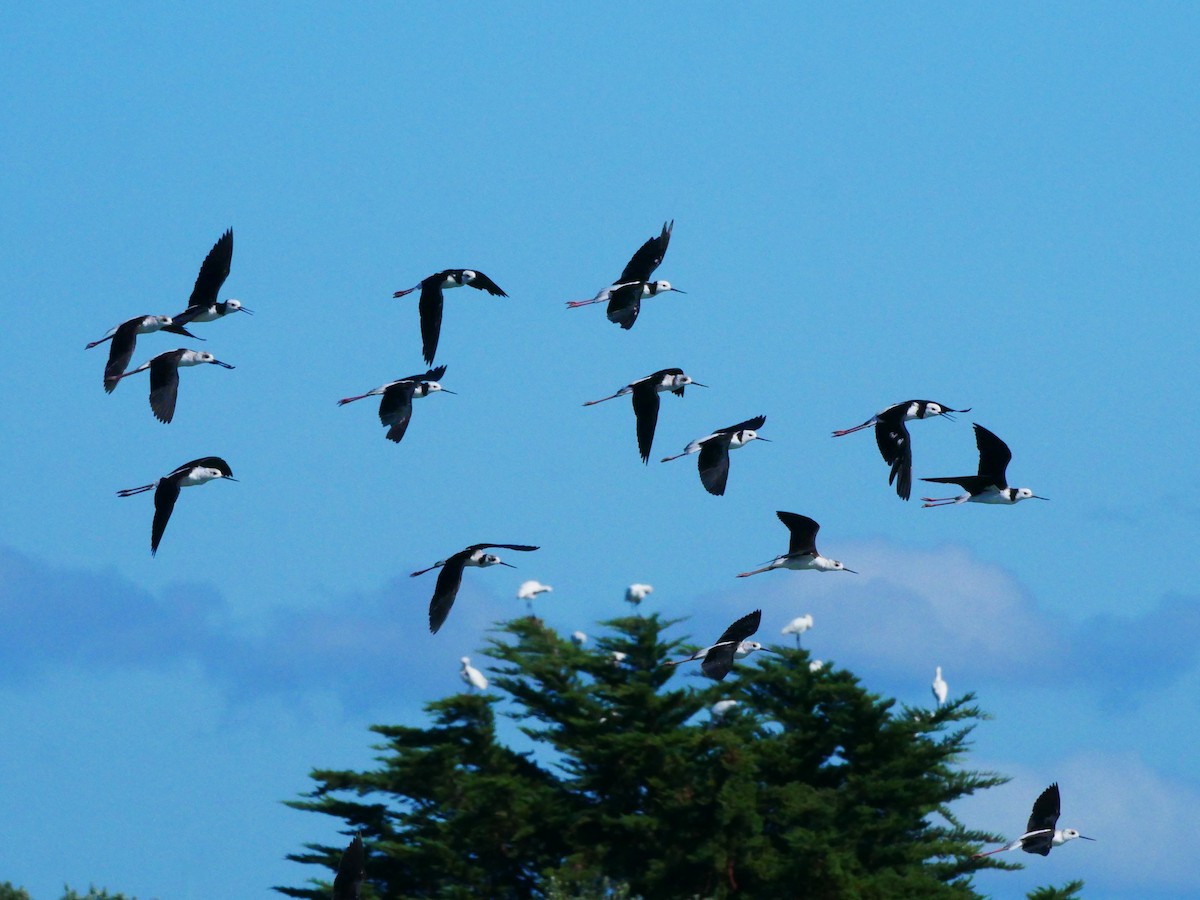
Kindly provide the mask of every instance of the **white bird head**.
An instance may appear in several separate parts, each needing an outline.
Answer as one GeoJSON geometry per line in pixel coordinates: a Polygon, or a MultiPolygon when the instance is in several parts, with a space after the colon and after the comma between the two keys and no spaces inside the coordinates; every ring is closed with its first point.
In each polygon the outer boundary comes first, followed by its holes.
{"type": "Polygon", "coordinates": [[[1081,835],[1079,831],[1073,828],[1069,828],[1058,832],[1054,837],[1062,839],[1058,841],[1054,841],[1054,843],[1064,843],[1073,839],[1080,838],[1091,841],[1096,839],[1081,835]]]}
{"type": "Polygon", "coordinates": [[[484,554],[479,563],[479,567],[485,567],[497,565],[502,565],[515,568],[516,567],[504,562],[499,556],[494,554],[484,554]]]}
{"type": "Polygon", "coordinates": [[[761,437],[755,430],[749,429],[744,429],[737,432],[735,432],[730,442],[730,448],[734,449],[742,447],[754,440],[761,440],[769,442],[771,440],[761,437]]]}
{"type": "Polygon", "coordinates": [[[429,381],[427,382],[422,382],[426,395],[439,391],[449,394],[456,394],[456,392],[451,391],[441,386],[439,382],[433,381],[429,381]]]}
{"type": "Polygon", "coordinates": [[[670,282],[665,280],[660,280],[653,283],[655,293],[666,292],[673,292],[686,293],[672,286],[670,282]]]}
{"type": "Polygon", "coordinates": [[[461,662],[464,667],[470,666],[470,659],[467,655],[461,658],[461,662]]]}
{"type": "Polygon", "coordinates": [[[478,273],[474,270],[464,270],[462,273],[462,281],[464,284],[468,284],[476,278],[478,273]]]}
{"type": "Polygon", "coordinates": [[[688,385],[693,385],[699,387],[709,387],[706,385],[695,381],[689,376],[685,374],[677,374],[672,377],[671,390],[682,388],[688,385]]]}
{"type": "Polygon", "coordinates": [[[841,562],[836,560],[828,560],[829,566],[827,571],[845,571],[854,574],[858,574],[855,570],[851,570],[841,562]]]}
{"type": "Polygon", "coordinates": [[[144,326],[160,329],[164,328],[173,324],[173,318],[170,316],[148,316],[144,321],[144,326]]]}
{"type": "Polygon", "coordinates": [[[571,636],[571,641],[577,646],[581,647],[585,645],[588,639],[586,633],[579,631],[574,631],[571,636]]]}
{"type": "Polygon", "coordinates": [[[179,365],[215,364],[230,369],[235,368],[230,364],[226,363],[216,359],[212,354],[206,351],[197,351],[187,350],[181,357],[179,361],[179,365]]]}
{"type": "Polygon", "coordinates": [[[1013,495],[1013,503],[1014,503],[1027,499],[1035,499],[1048,500],[1049,498],[1042,497],[1035,494],[1028,488],[1018,488],[1013,495]]]}
{"type": "Polygon", "coordinates": [[[243,306],[240,300],[234,299],[226,300],[225,306],[227,311],[241,311],[247,314],[253,314],[251,310],[243,306]]]}
{"type": "Polygon", "coordinates": [[[762,643],[755,641],[742,641],[734,653],[738,656],[744,656],[756,651],[768,649],[762,643]]]}

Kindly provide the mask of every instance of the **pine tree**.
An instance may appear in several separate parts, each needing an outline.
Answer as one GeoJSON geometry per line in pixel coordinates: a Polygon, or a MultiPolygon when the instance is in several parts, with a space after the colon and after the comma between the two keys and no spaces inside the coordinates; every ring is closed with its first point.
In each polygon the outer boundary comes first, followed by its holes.
{"type": "MultiPolygon", "coordinates": [[[[585,650],[529,617],[503,624],[487,650],[495,661],[492,694],[454,696],[429,704],[431,727],[372,726],[384,739],[375,771],[314,771],[316,790],[289,805],[337,817],[363,835],[368,847],[366,898],[582,896],[888,898],[975,898],[969,874],[982,868],[1011,868],[1014,864],[970,855],[998,837],[964,828],[948,810],[952,801],[1006,781],[1003,776],[961,768],[971,730],[983,715],[968,696],[936,710],[906,708],[866,691],[852,674],[829,666],[811,673],[807,651],[780,647],[739,662],[728,681],[716,684],[661,663],[683,653],[662,631],[674,624],[655,615],[625,617],[602,623],[610,632],[585,650]],[[500,702],[540,751],[519,754],[497,741],[495,715],[500,702]],[[696,715],[720,698],[737,699],[736,711],[718,720],[696,715]]],[[[334,868],[343,847],[309,845],[310,852],[288,858],[334,868]]],[[[327,887],[278,889],[291,897],[327,898],[327,887]]]]}

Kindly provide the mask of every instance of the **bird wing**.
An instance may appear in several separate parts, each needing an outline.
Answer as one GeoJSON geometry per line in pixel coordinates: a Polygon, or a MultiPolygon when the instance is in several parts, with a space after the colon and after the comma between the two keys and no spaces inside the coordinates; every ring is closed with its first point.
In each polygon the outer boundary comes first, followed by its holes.
{"type": "Polygon", "coordinates": [[[643,283],[639,281],[629,284],[625,284],[611,291],[606,311],[607,318],[612,322],[627,330],[633,326],[640,312],[640,303],[642,296],[643,283]]]}
{"type": "Polygon", "coordinates": [[[730,642],[736,645],[752,636],[759,628],[762,614],[760,608],[738,619],[728,627],[718,640],[718,644],[730,642]]]}
{"type": "Polygon", "coordinates": [[[439,340],[443,306],[443,292],[440,281],[435,282],[430,278],[422,282],[419,304],[419,310],[424,358],[428,365],[433,362],[439,340]]]}
{"type": "Polygon", "coordinates": [[[701,662],[701,671],[704,676],[720,681],[731,671],[735,657],[738,642],[724,642],[709,648],[701,662]]]}
{"type": "Polygon", "coordinates": [[[656,388],[657,380],[644,380],[635,384],[632,394],[632,403],[636,418],[637,441],[642,460],[647,464],[652,447],[660,405],[659,397],[656,388]]]}
{"type": "Polygon", "coordinates": [[[489,543],[482,543],[469,546],[462,553],[469,555],[477,550],[493,548],[500,549],[505,549],[525,552],[538,550],[540,546],[532,545],[520,545],[489,543]]]}
{"type": "Polygon", "coordinates": [[[975,475],[967,476],[939,477],[931,477],[921,478],[922,481],[957,485],[961,487],[973,496],[983,492],[991,485],[991,481],[975,475]]]}
{"type": "Polygon", "coordinates": [[[223,472],[226,476],[231,475],[231,470],[227,463],[220,457],[211,456],[190,461],[180,465],[165,477],[168,479],[184,476],[194,468],[200,467],[207,468],[215,468],[223,472]]]}
{"type": "Polygon", "coordinates": [[[465,563],[477,547],[471,547],[454,554],[445,561],[439,573],[429,608],[429,624],[431,633],[437,633],[444,623],[453,605],[460,587],[465,563]]]}
{"type": "Polygon", "coordinates": [[[905,500],[910,499],[912,476],[912,458],[910,436],[906,426],[902,420],[897,422],[879,422],[875,427],[877,444],[884,461],[890,465],[889,485],[895,483],[898,496],[905,500]]]}
{"type": "MultiPolygon", "coordinates": [[[[213,306],[217,301],[220,289],[230,272],[233,248],[233,238],[232,229],[228,229],[215,243],[202,264],[195,282],[189,302],[189,312],[191,307],[198,307],[193,316],[204,308],[213,306]]],[[[180,322],[180,317],[175,317],[175,324],[185,324],[190,318],[180,322]]]]}
{"type": "Polygon", "coordinates": [[[333,900],[360,900],[360,886],[365,877],[365,854],[361,836],[356,834],[341,856],[333,886],[333,900]]]}
{"type": "Polygon", "coordinates": [[[1053,783],[1042,792],[1034,803],[1027,825],[1026,833],[1048,829],[1052,835],[1060,815],[1060,793],[1057,783],[1053,783]]]}
{"type": "Polygon", "coordinates": [[[403,382],[422,382],[431,381],[440,382],[447,369],[447,365],[441,365],[428,370],[422,374],[416,374],[395,380],[403,382]]]}
{"type": "Polygon", "coordinates": [[[150,387],[149,402],[156,418],[164,424],[172,421],[176,404],[179,375],[177,361],[172,355],[166,354],[152,359],[150,367],[150,387]]]}
{"type": "Polygon", "coordinates": [[[152,554],[155,555],[181,489],[176,479],[169,476],[160,480],[156,488],[154,500],[155,506],[155,512],[152,525],[152,538],[151,542],[152,554]]]}
{"type": "Polygon", "coordinates": [[[753,418],[737,424],[720,429],[717,433],[727,433],[731,435],[739,431],[746,430],[752,430],[756,431],[762,428],[765,423],[765,415],[760,415],[753,418]]]}
{"type": "Polygon", "coordinates": [[[993,433],[979,424],[975,424],[976,441],[980,456],[978,476],[1001,490],[1006,487],[1006,469],[1011,459],[1011,451],[1005,443],[993,433]]]}
{"type": "Polygon", "coordinates": [[[468,286],[485,291],[494,296],[508,297],[508,296],[493,280],[483,273],[476,270],[474,279],[468,282],[468,286]]]}
{"type": "Polygon", "coordinates": [[[379,417],[382,424],[390,427],[386,438],[398,443],[403,437],[411,418],[413,397],[418,381],[402,381],[391,385],[383,393],[379,409],[379,417]]]}
{"type": "Polygon", "coordinates": [[[777,518],[788,528],[790,535],[788,556],[813,555],[817,554],[815,539],[820,527],[816,521],[804,515],[783,511],[777,511],[777,518]]]}
{"type": "Polygon", "coordinates": [[[698,466],[701,482],[710,494],[719,496],[724,494],[729,470],[729,449],[731,436],[727,434],[718,434],[702,443],[698,458],[698,466]]]}
{"type": "Polygon", "coordinates": [[[136,347],[137,327],[141,320],[135,319],[126,322],[119,326],[114,333],[110,346],[110,352],[104,373],[104,385],[106,392],[111,393],[119,383],[119,379],[128,366],[136,347]]]}
{"type": "Polygon", "coordinates": [[[661,263],[667,250],[673,228],[673,220],[668,223],[664,223],[661,233],[656,237],[649,238],[634,254],[626,265],[618,281],[620,283],[631,281],[646,282],[661,263]]]}

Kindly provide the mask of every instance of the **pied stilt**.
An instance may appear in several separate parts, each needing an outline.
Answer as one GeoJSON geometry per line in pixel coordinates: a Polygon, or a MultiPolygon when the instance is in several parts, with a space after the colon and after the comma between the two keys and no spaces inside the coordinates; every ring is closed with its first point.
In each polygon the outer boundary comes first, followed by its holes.
{"type": "Polygon", "coordinates": [[[1052,848],[1077,838],[1093,841],[1096,839],[1082,835],[1073,828],[1058,830],[1056,825],[1060,815],[1061,800],[1058,784],[1054,783],[1041,793],[1033,805],[1025,833],[1012,842],[994,850],[974,854],[973,859],[1002,852],[1020,849],[1026,852],[1047,856],[1052,848]]]}
{"type": "Polygon", "coordinates": [[[185,463],[153,483],[116,492],[119,497],[127,497],[153,490],[155,510],[152,526],[151,545],[152,555],[155,555],[179,495],[181,488],[203,484],[221,478],[236,481],[227,462],[219,457],[212,456],[198,459],[185,463]]]}
{"type": "Polygon", "coordinates": [[[648,239],[629,260],[617,281],[602,290],[591,299],[566,302],[569,309],[607,301],[607,319],[627,330],[632,327],[638,316],[642,299],[666,292],[686,293],[674,287],[667,281],[649,281],[650,277],[662,262],[669,244],[674,222],[664,224],[660,235],[648,239]]]}
{"type": "Polygon", "coordinates": [[[154,415],[160,422],[168,423],[172,421],[176,404],[179,381],[178,369],[182,366],[193,366],[203,364],[214,364],[233,370],[233,365],[217,360],[211,353],[180,348],[157,355],[148,362],[119,376],[118,380],[150,369],[150,385],[149,402],[154,415]]]}
{"type": "Polygon", "coordinates": [[[233,238],[232,229],[228,229],[213,246],[203,263],[197,276],[187,308],[181,313],[173,317],[175,326],[183,326],[190,322],[210,322],[239,311],[252,315],[251,310],[244,307],[239,300],[233,299],[218,303],[219,292],[230,272],[233,249],[233,238]]]}
{"type": "Polygon", "coordinates": [[[429,567],[411,573],[411,577],[416,577],[441,567],[429,608],[430,633],[437,633],[450,612],[461,584],[463,572],[466,566],[483,567],[502,565],[514,568],[511,564],[503,562],[499,556],[483,552],[488,548],[506,549],[524,552],[538,550],[538,546],[482,543],[472,545],[429,567]]]}
{"type": "Polygon", "coordinates": [[[201,340],[181,326],[175,326],[172,317],[147,315],[130,319],[113,328],[102,338],[88,343],[85,349],[91,349],[106,341],[111,340],[110,352],[104,373],[104,387],[106,392],[110,393],[114,390],[131,359],[136,346],[137,335],[164,330],[201,340]]]}
{"type": "Polygon", "coordinates": [[[635,414],[638,446],[643,462],[647,464],[652,448],[660,404],[659,393],[668,391],[680,397],[684,396],[686,386],[708,387],[696,382],[679,368],[666,368],[627,385],[614,394],[597,400],[585,402],[583,406],[590,406],[632,393],[632,403],[635,414]]]}
{"type": "Polygon", "coordinates": [[[432,364],[439,340],[443,308],[443,290],[467,285],[495,296],[507,297],[506,293],[486,275],[476,270],[464,269],[451,269],[441,271],[424,279],[417,285],[411,288],[394,292],[393,298],[401,298],[420,288],[419,311],[424,359],[427,364],[432,364]]]}
{"type": "Polygon", "coordinates": [[[967,493],[958,496],[946,498],[922,497],[925,507],[943,506],[971,502],[1012,505],[1026,499],[1049,499],[1033,494],[1032,489],[1008,487],[1006,480],[1006,468],[1012,457],[1010,449],[1000,438],[979,424],[974,424],[979,457],[978,474],[973,476],[922,478],[922,481],[960,485],[967,493]]]}
{"type": "Polygon", "coordinates": [[[382,395],[379,410],[380,424],[390,427],[385,437],[394,442],[401,442],[411,419],[413,399],[425,397],[435,392],[456,393],[441,386],[440,381],[446,370],[446,366],[442,365],[424,373],[410,376],[393,381],[360,395],[343,398],[337,402],[340,406],[375,395],[382,395]]]}
{"type": "Polygon", "coordinates": [[[667,661],[662,665],[675,666],[692,660],[701,660],[701,671],[704,676],[717,680],[723,680],[731,670],[736,657],[743,657],[757,650],[771,650],[758,642],[746,640],[757,631],[761,620],[761,610],[756,610],[731,624],[713,645],[700,649],[686,659],[674,661],[667,661]]]}
{"type": "Polygon", "coordinates": [[[816,549],[815,539],[820,527],[818,523],[809,517],[791,512],[777,511],[776,515],[790,532],[789,548],[787,553],[779,556],[763,567],[738,574],[738,577],[746,577],[779,568],[785,568],[793,570],[842,571],[858,574],[853,570],[848,569],[839,561],[823,557],[816,549]]]}
{"type": "Polygon", "coordinates": [[[765,422],[765,416],[761,415],[751,419],[716,431],[706,436],[690,442],[680,454],[663,458],[664,463],[699,451],[698,466],[701,481],[708,493],[719,496],[724,494],[729,470],[729,450],[741,448],[755,439],[771,442],[757,434],[765,422]]]}

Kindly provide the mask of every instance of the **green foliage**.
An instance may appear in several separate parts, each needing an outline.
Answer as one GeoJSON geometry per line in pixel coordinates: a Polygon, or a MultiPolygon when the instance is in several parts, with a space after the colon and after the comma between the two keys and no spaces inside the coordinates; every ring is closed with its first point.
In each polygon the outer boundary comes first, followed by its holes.
{"type": "Polygon", "coordinates": [[[1040,887],[1030,892],[1027,896],[1028,900],[1082,900],[1081,892],[1084,884],[1083,880],[1073,880],[1060,888],[1052,887],[1040,887]]]}
{"type": "Polygon", "coordinates": [[[30,894],[22,888],[18,888],[7,881],[0,885],[0,900],[31,900],[30,894]]]}
{"type": "MultiPolygon", "coordinates": [[[[660,664],[681,651],[661,634],[671,624],[655,616],[621,618],[605,623],[612,633],[581,649],[530,617],[507,622],[487,650],[495,664],[490,695],[460,694],[429,704],[430,727],[372,726],[385,739],[372,772],[315,770],[316,789],[288,805],[340,818],[368,844],[364,898],[613,898],[644,897],[953,898],[976,897],[969,874],[982,868],[1013,868],[1013,864],[970,855],[999,837],[963,828],[948,810],[954,800],[1004,782],[1003,776],[960,768],[969,733],[982,715],[969,696],[936,710],[902,708],[863,689],[854,675],[829,666],[810,673],[808,653],[784,647],[740,662],[727,683],[713,683],[660,664]],[[520,754],[497,741],[495,715],[500,704],[540,750],[520,754]],[[739,705],[719,722],[697,714],[721,698],[734,698],[739,705]]],[[[289,859],[335,868],[343,846],[314,845],[289,859]]],[[[327,885],[277,889],[290,897],[327,898],[327,885]]]]}
{"type": "MultiPolygon", "coordinates": [[[[80,894],[68,886],[64,886],[64,893],[60,900],[136,900],[136,898],[129,898],[122,894],[111,894],[103,889],[98,890],[93,886],[89,886],[87,894],[80,894]]],[[[22,888],[17,888],[9,882],[0,885],[0,900],[33,900],[28,892],[22,888]]]]}

